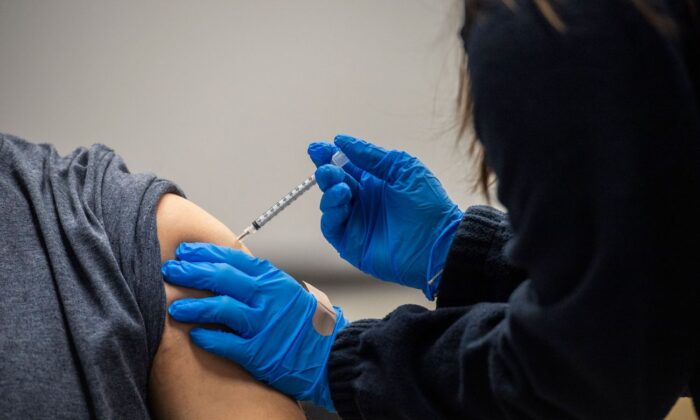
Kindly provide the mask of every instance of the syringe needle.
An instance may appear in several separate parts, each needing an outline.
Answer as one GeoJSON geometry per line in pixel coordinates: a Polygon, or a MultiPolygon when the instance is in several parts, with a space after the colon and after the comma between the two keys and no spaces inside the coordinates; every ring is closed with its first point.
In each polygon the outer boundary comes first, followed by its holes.
{"type": "Polygon", "coordinates": [[[237,238],[239,242],[243,242],[244,238],[251,234],[250,233],[248,230],[245,230],[242,234],[237,237],[239,238],[237,238]]]}

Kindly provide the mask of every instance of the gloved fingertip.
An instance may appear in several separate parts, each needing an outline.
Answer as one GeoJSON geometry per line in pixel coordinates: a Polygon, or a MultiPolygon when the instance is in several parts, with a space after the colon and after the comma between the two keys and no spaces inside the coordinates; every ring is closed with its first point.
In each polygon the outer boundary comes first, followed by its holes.
{"type": "Polygon", "coordinates": [[[336,166],[328,164],[324,164],[317,169],[315,173],[316,179],[320,189],[325,192],[325,191],[341,181],[345,178],[345,172],[340,168],[336,166]]]}
{"type": "Polygon", "coordinates": [[[341,150],[345,153],[348,158],[352,161],[352,156],[349,156],[348,153],[352,153],[353,146],[354,146],[358,143],[357,139],[351,136],[340,134],[342,135],[337,135],[334,139],[334,144],[341,150]]]}
{"type": "Polygon", "coordinates": [[[352,143],[357,142],[356,138],[352,136],[344,134],[339,134],[335,136],[334,141],[337,146],[342,147],[341,145],[348,145],[352,143]]]}
{"type": "Polygon", "coordinates": [[[161,267],[161,271],[164,275],[165,280],[170,283],[179,286],[192,287],[196,285],[203,276],[208,275],[212,268],[205,264],[207,263],[193,263],[186,261],[178,261],[173,260],[169,261],[161,267]]]}
{"type": "Polygon", "coordinates": [[[334,165],[326,164],[325,164],[316,169],[316,176],[325,177],[326,177],[335,172],[334,168],[338,169],[334,165]]]}
{"type": "Polygon", "coordinates": [[[332,146],[330,143],[322,141],[316,141],[310,143],[307,148],[307,152],[310,154],[313,154],[326,151],[332,146]]]}
{"type": "Polygon", "coordinates": [[[163,276],[167,278],[173,274],[173,269],[178,266],[180,265],[179,261],[173,260],[169,260],[167,261],[161,265],[161,272],[163,276]]]}
{"type": "Polygon", "coordinates": [[[362,164],[361,160],[365,158],[363,155],[376,153],[379,149],[378,147],[364,140],[351,136],[343,134],[340,134],[335,137],[334,142],[337,147],[344,152],[346,156],[350,161],[351,164],[362,164]]]}
{"type": "Polygon", "coordinates": [[[197,305],[200,301],[200,299],[194,298],[181,298],[183,299],[178,299],[172,302],[169,307],[169,311],[171,309],[174,311],[180,311],[188,307],[192,307],[193,305],[197,305]]]}
{"type": "Polygon", "coordinates": [[[192,312],[188,309],[192,309],[192,304],[189,302],[183,302],[183,300],[179,300],[172,303],[168,308],[168,312],[171,317],[177,321],[184,322],[189,322],[193,321],[192,312]]]}
{"type": "Polygon", "coordinates": [[[175,318],[177,314],[178,308],[177,300],[168,307],[168,312],[171,317],[175,318]]]}
{"type": "Polygon", "coordinates": [[[176,257],[183,263],[189,262],[194,264],[199,263],[213,263],[226,261],[234,250],[234,249],[209,243],[191,242],[193,243],[183,243],[176,249],[176,257]]]}
{"type": "Polygon", "coordinates": [[[187,242],[183,242],[178,245],[175,251],[176,258],[180,260],[186,259],[188,255],[198,252],[196,251],[204,244],[187,242]]]}
{"type": "Polygon", "coordinates": [[[330,163],[333,154],[337,148],[333,145],[329,143],[325,142],[314,142],[308,145],[307,152],[311,159],[316,166],[321,166],[330,163]]]}

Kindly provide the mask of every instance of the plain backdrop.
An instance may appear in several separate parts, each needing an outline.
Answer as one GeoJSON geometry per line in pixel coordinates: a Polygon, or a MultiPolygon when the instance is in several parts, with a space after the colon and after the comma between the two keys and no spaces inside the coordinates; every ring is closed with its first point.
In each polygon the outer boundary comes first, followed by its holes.
{"type": "MultiPolygon", "coordinates": [[[[456,136],[456,99],[461,52],[459,2],[449,0],[297,0],[200,1],[164,0],[141,1],[67,0],[60,1],[0,0],[0,130],[34,141],[54,143],[61,153],[94,143],[106,143],[124,157],[131,170],[154,172],[179,184],[191,199],[238,232],[315,169],[305,153],[309,141],[331,140],[336,133],[349,133],[388,147],[404,149],[421,158],[443,182],[451,197],[463,207],[482,199],[470,194],[470,168],[456,136]]],[[[339,288],[334,298],[351,306],[345,310],[356,316],[380,316],[402,301],[425,302],[420,294],[363,279],[326,243],[320,232],[319,190],[314,189],[247,242],[251,249],[301,278],[339,288]]]]}

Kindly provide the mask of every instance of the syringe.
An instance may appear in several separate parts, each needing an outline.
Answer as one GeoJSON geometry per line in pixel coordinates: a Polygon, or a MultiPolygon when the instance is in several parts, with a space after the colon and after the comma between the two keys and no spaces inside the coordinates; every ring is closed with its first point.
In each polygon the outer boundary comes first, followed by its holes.
{"type": "MultiPolygon", "coordinates": [[[[248,236],[256,232],[286,208],[293,202],[316,184],[315,174],[310,176],[292,190],[256,219],[238,236],[238,240],[242,241],[248,236]]],[[[343,167],[349,160],[342,152],[338,151],[333,155],[331,160],[333,164],[339,167],[343,167]]]]}

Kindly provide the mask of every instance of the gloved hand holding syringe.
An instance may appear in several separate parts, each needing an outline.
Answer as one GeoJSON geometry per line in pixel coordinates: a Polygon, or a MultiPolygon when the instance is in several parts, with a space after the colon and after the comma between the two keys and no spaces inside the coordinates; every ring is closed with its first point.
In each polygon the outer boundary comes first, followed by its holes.
{"type": "MultiPolygon", "coordinates": [[[[266,211],[257,218],[238,236],[238,240],[242,242],[248,236],[256,232],[266,224],[317,183],[314,173],[293,189],[266,211]]],[[[332,155],[332,163],[337,166],[342,168],[348,162],[348,158],[340,151],[332,155]]]]}

